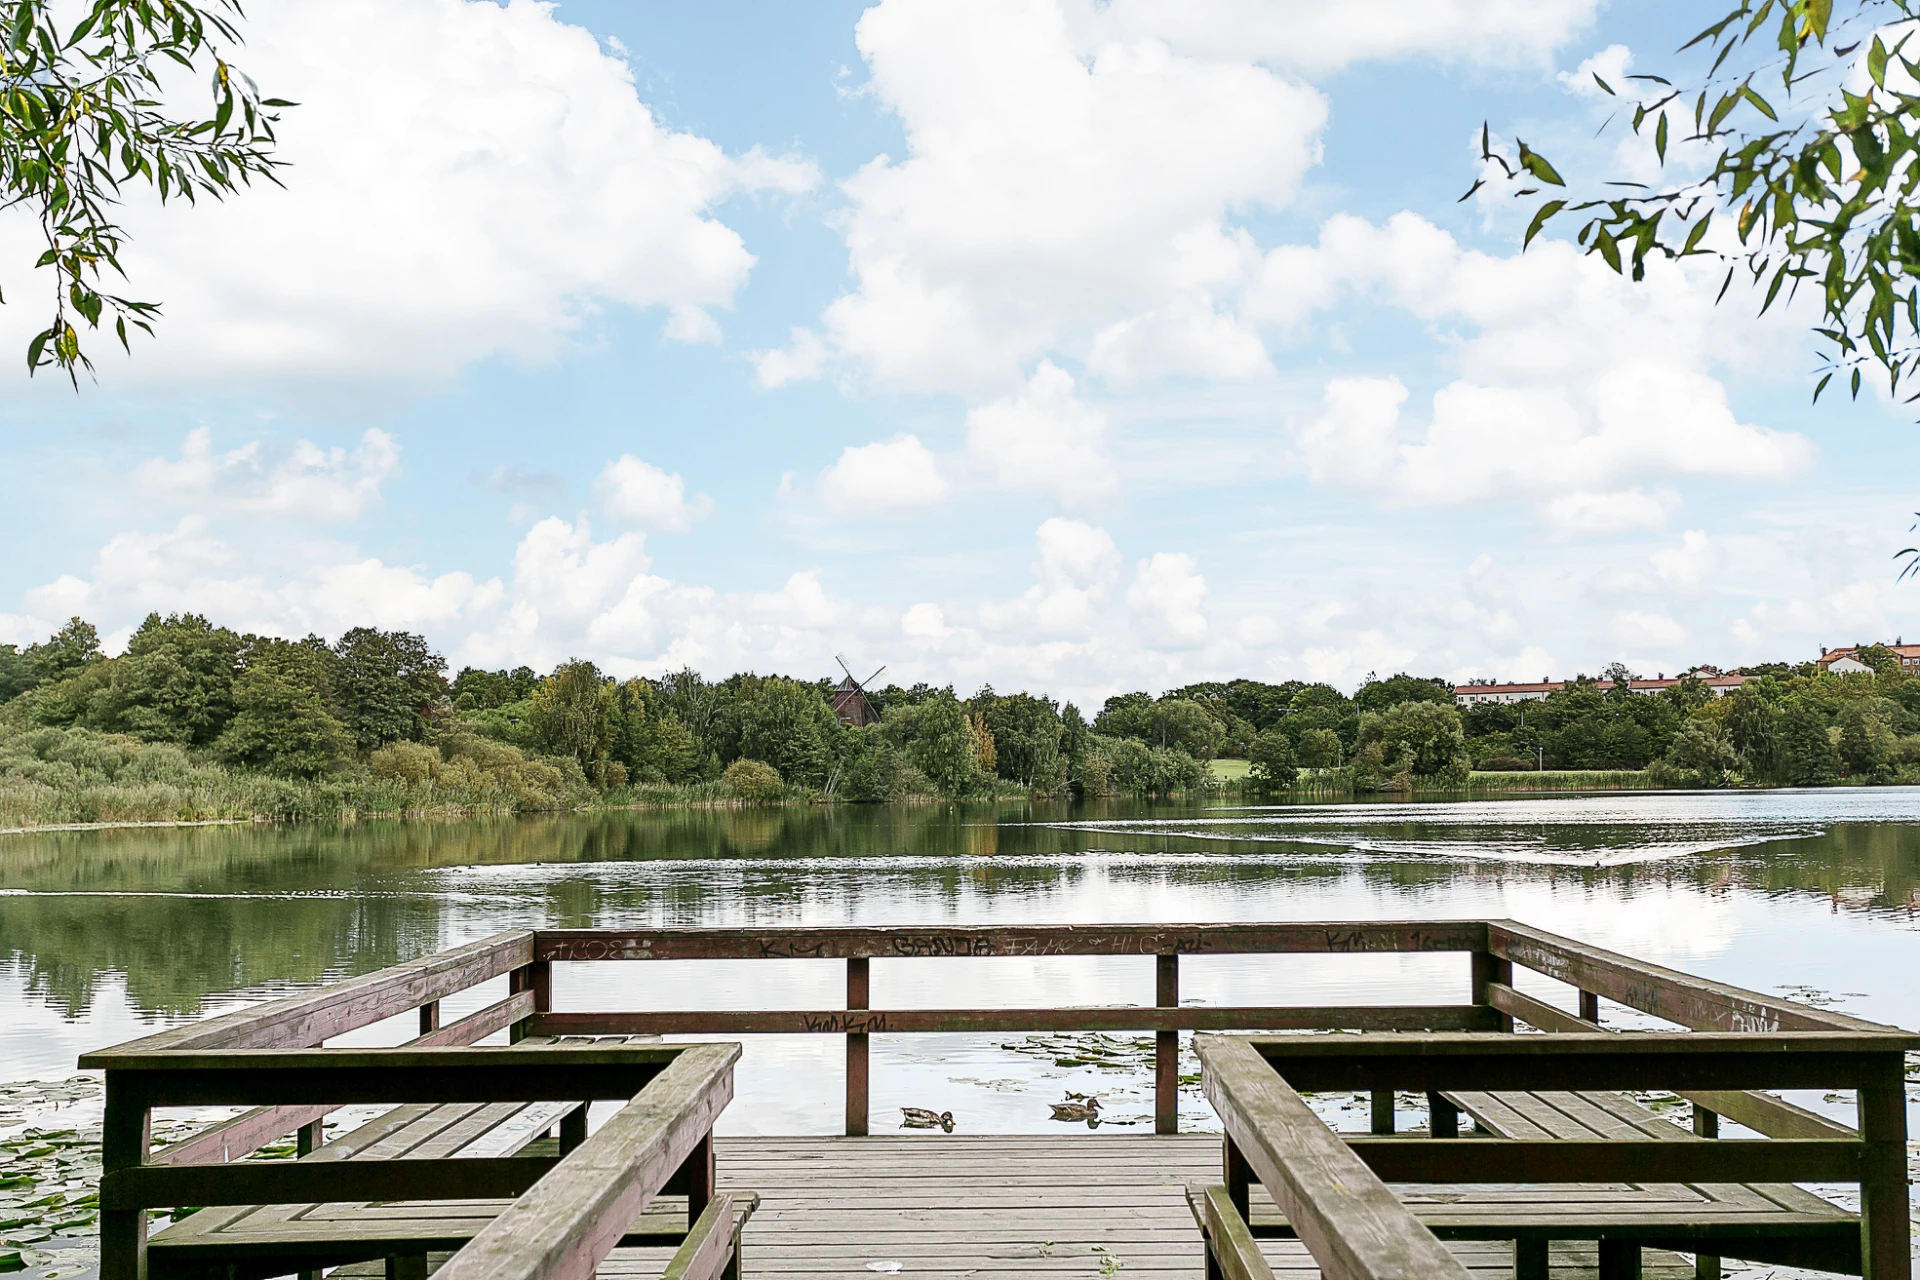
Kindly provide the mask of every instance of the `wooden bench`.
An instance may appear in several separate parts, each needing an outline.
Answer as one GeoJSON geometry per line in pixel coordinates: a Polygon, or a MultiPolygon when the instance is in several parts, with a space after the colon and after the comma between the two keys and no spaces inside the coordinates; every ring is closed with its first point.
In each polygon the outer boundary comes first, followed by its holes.
{"type": "MultiPolygon", "coordinates": [[[[435,1251],[451,1254],[442,1270],[451,1278],[476,1269],[491,1280],[586,1280],[616,1247],[646,1244],[677,1244],[664,1271],[684,1280],[712,1280],[733,1269],[738,1232],[752,1200],[716,1192],[712,1124],[731,1096],[738,1045],[522,1044],[513,1047],[112,1052],[94,1055],[108,1076],[107,1141],[121,1125],[145,1131],[154,1106],[253,1103],[280,1114],[270,1121],[237,1117],[227,1128],[276,1127],[305,1109],[364,1103],[401,1104],[362,1128],[293,1161],[185,1162],[164,1159],[172,1149],[110,1164],[101,1181],[101,1212],[141,1216],[152,1207],[207,1205],[143,1244],[146,1274],[165,1277],[217,1275],[242,1280],[374,1261],[393,1280],[421,1280],[435,1251]],[[597,1134],[587,1137],[585,1104],[601,1098],[625,1103],[597,1134]]],[[[208,1150],[206,1134],[179,1145],[208,1150]]]]}
{"type": "MultiPolygon", "coordinates": [[[[1904,1034],[1761,1036],[1727,1033],[1199,1038],[1204,1084],[1228,1131],[1225,1181],[1194,1196],[1211,1248],[1243,1261],[1260,1235],[1298,1235],[1331,1275],[1396,1274],[1393,1248],[1377,1239],[1379,1271],[1321,1258],[1344,1216],[1375,1234],[1414,1231],[1424,1239],[1513,1239],[1516,1277],[1544,1277],[1552,1241],[1597,1240],[1601,1280],[1640,1275],[1644,1247],[1713,1253],[1858,1274],[1875,1224],[1787,1184],[1794,1180],[1859,1181],[1869,1205],[1905,1206],[1904,1123],[1887,1104],[1902,1094],[1904,1034]],[[1859,1133],[1820,1121],[1842,1136],[1706,1142],[1595,1086],[1693,1087],[1706,1078],[1739,1088],[1839,1087],[1860,1090],[1863,1116],[1883,1117],[1899,1133],[1859,1133]],[[1438,1095],[1437,1130],[1456,1106],[1497,1136],[1462,1139],[1335,1135],[1299,1100],[1295,1087],[1310,1090],[1424,1089],[1438,1095]],[[1248,1188],[1257,1178],[1272,1192],[1279,1212],[1252,1209],[1248,1188]],[[1328,1138],[1349,1153],[1336,1163],[1328,1138]]],[[[1875,1275],[1906,1275],[1904,1251],[1876,1259],[1875,1275]]]]}

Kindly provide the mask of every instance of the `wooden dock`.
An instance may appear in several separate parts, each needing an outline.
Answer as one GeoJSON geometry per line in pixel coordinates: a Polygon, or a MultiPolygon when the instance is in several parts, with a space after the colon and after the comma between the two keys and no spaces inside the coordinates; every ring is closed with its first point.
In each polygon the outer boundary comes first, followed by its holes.
{"type": "Polygon", "coordinates": [[[517,931],[83,1056],[107,1075],[100,1200],[101,1280],[426,1280],[734,1280],[747,1273],[808,1277],[1206,1276],[1207,1280],[1719,1280],[1721,1258],[1911,1280],[1904,1073],[1911,1033],[1682,974],[1509,921],[517,931]],[[869,1135],[870,1037],[895,1033],[1000,1034],[1136,1030],[1154,1035],[1154,1133],[869,1135]],[[832,1009],[621,1011],[555,1008],[554,969],[574,962],[796,959],[844,967],[846,1004],[832,1009]],[[1152,957],[1152,1004],[1116,1008],[870,1009],[871,966],[958,957],[1152,957]],[[1197,1006],[1180,1003],[1181,956],[1453,952],[1461,958],[1453,989],[1408,1006],[1197,1006]],[[845,1136],[715,1138],[714,1123],[732,1099],[741,1035],[825,1034],[845,1041],[845,1136]],[[1178,1135],[1179,1036],[1195,1032],[1204,1090],[1226,1135],[1178,1135]],[[225,1104],[252,1110],[158,1150],[149,1139],[156,1110],[225,1104]],[[1303,1091],[1371,1095],[1370,1134],[1334,1132],[1302,1098],[1303,1091]],[[1859,1119],[1850,1127],[1782,1101],[1777,1089],[1849,1090],[1859,1119]],[[328,1047],[328,1040],[394,1019],[418,1034],[397,1048],[328,1047]],[[1691,1132],[1644,1111],[1623,1090],[1669,1090],[1690,1105],[1691,1132]],[[364,1128],[323,1144],[322,1118],[357,1103],[390,1108],[364,1128]],[[1613,1033],[1601,1024],[1603,999],[1664,1020],[1673,1030],[1613,1033]],[[1394,1098],[1406,1090],[1427,1096],[1430,1132],[1396,1135],[1394,1098]],[[1849,1213],[1791,1185],[1810,1181],[1857,1184],[1863,1209],[1849,1213]],[[441,1002],[504,977],[504,994],[446,1023],[441,1002]],[[247,1160],[260,1147],[298,1131],[298,1160],[247,1160]],[[201,1206],[149,1238],[151,1210],[201,1206]],[[620,1104],[590,1133],[588,1105],[620,1104]]]}

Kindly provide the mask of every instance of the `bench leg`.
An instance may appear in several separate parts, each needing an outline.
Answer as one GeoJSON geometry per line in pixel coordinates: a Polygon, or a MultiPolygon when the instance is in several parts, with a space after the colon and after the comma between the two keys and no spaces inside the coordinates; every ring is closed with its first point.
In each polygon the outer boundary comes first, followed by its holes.
{"type": "Polygon", "coordinates": [[[1513,1244],[1513,1268],[1514,1280],[1549,1280],[1549,1242],[1545,1239],[1516,1239],[1513,1244]]]}
{"type": "Polygon", "coordinates": [[[1641,1247],[1637,1242],[1602,1238],[1598,1243],[1598,1280],[1641,1280],[1641,1247]]]}
{"type": "Polygon", "coordinates": [[[390,1256],[385,1261],[385,1280],[426,1280],[428,1272],[426,1253],[390,1256]]]}
{"type": "Polygon", "coordinates": [[[1437,1138],[1456,1138],[1459,1134],[1459,1110],[1438,1093],[1429,1091],[1428,1098],[1430,1121],[1430,1136],[1437,1138]]]}

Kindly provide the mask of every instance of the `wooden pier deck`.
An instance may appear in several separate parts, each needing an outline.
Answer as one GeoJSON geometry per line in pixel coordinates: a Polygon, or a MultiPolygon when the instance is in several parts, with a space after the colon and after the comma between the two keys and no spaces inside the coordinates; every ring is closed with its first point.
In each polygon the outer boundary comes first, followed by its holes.
{"type": "MultiPolygon", "coordinates": [[[[1202,1280],[1206,1249],[1186,1197],[1187,1186],[1220,1180],[1222,1139],[1217,1135],[1080,1135],[723,1138],[716,1141],[720,1188],[757,1191],[761,1204],[742,1236],[742,1272],[800,1280],[871,1280],[898,1265],[902,1280],[1052,1280],[1064,1276],[1106,1276],[1121,1280],[1202,1280]]],[[[1506,1280],[1513,1275],[1512,1245],[1495,1241],[1454,1241],[1448,1247],[1477,1280],[1506,1280]]],[[[1262,1252],[1279,1278],[1313,1280],[1320,1268],[1297,1240],[1262,1240],[1262,1252]]],[[[1569,1242],[1554,1249],[1552,1280],[1595,1280],[1598,1254],[1592,1242],[1569,1242]]],[[[1646,1250],[1642,1262],[1642,1280],[1693,1280],[1694,1266],[1673,1252],[1646,1250]]],[[[602,1276],[639,1274],[645,1263],[638,1250],[628,1262],[620,1251],[602,1267],[602,1276]]]]}
{"type": "Polygon", "coordinates": [[[86,1055],[79,1065],[106,1072],[100,1198],[101,1280],[427,1280],[733,1280],[756,1273],[802,1280],[831,1277],[1186,1277],[1201,1280],[1718,1280],[1721,1258],[1911,1280],[1904,1061],[1920,1036],[1680,973],[1505,920],[1304,923],[518,930],[86,1055]],[[870,1134],[871,1038],[895,1033],[993,1035],[1023,1031],[1149,1033],[1153,1038],[1153,1132],[870,1134]],[[756,959],[842,965],[846,1003],[826,1009],[605,1010],[555,1004],[555,970],[578,964],[756,959]],[[1182,956],[1399,953],[1458,956],[1439,1001],[1412,1005],[1200,1006],[1181,1002],[1182,956]],[[871,966],[1031,956],[1124,960],[1152,979],[1153,1003],[1127,1007],[872,1009],[871,966]],[[713,1126],[733,1098],[742,1035],[820,1034],[845,1040],[844,1080],[790,1086],[845,1088],[845,1136],[716,1138],[713,1126]],[[1178,1134],[1179,1037],[1194,1033],[1203,1090],[1226,1135],[1178,1134]],[[168,1147],[151,1145],[154,1112],[217,1104],[253,1109],[168,1147]],[[1370,1134],[1334,1132],[1303,1098],[1311,1092],[1370,1095],[1370,1134]],[[1779,1090],[1850,1091],[1858,1120],[1852,1127],[1786,1103],[1779,1090]],[[391,1107],[367,1132],[326,1142],[321,1120],[342,1105],[391,1107]],[[1624,1091],[1670,1091],[1691,1106],[1692,1134],[1640,1110],[1624,1091]],[[1617,1033],[1602,1025],[1602,1000],[1629,1006],[1675,1029],[1617,1033]],[[1396,1096],[1426,1095],[1430,1133],[1395,1134],[1396,1096]],[[375,1023],[412,1032],[392,1049],[328,1045],[375,1023]],[[1862,1211],[1827,1206],[1791,1184],[1853,1183],[1862,1211]],[[490,1002],[443,1024],[440,1003],[493,983],[490,1002]],[[296,1130],[300,1159],[244,1158],[296,1130]],[[151,1237],[150,1210],[201,1206],[151,1237]],[[593,1102],[620,1104],[596,1129],[587,1122],[593,1102]]]}

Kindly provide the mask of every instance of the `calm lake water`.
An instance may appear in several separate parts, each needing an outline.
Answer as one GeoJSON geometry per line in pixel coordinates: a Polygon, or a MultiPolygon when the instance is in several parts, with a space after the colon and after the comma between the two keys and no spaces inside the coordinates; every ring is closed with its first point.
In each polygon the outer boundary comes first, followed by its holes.
{"type": "MultiPolygon", "coordinates": [[[[62,1078],[83,1050],[520,926],[1095,922],[1508,917],[1695,973],[1913,1028],[1920,1021],[1920,789],[1852,789],[1728,794],[1627,793],[1447,803],[1372,803],[1269,808],[1000,806],[648,812],[451,825],[365,824],[342,829],[240,827],[0,836],[0,1079],[62,1078]]],[[[876,1036],[872,1098],[877,1132],[906,1104],[953,1110],[967,1131],[1047,1129],[1046,1103],[1065,1089],[1101,1092],[1117,1121],[1150,1111],[1144,1044],[1116,1037],[1111,1069],[1059,1064],[1077,1051],[1045,1037],[876,1036]]],[[[1195,958],[1182,963],[1182,997],[1221,1004],[1392,1003],[1465,998],[1463,956],[1195,958]]],[[[872,971],[876,1007],[1150,1003],[1150,959],[880,960],[872,971]]],[[[845,996],[838,962],[751,962],[559,966],[557,1008],[833,1007],[845,996]]],[[[834,1133],[840,1125],[842,1047],[835,1037],[753,1039],[725,1130],[834,1133]]],[[[355,1034],[355,1043],[395,1043],[412,1032],[399,1020],[355,1034]]],[[[449,1016],[496,998],[491,988],[448,1006],[449,1016]]],[[[1183,1103],[1183,1124],[1207,1121],[1198,1095],[1183,1103]]],[[[1567,1000],[1545,981],[1523,986],[1567,1000]]]]}

